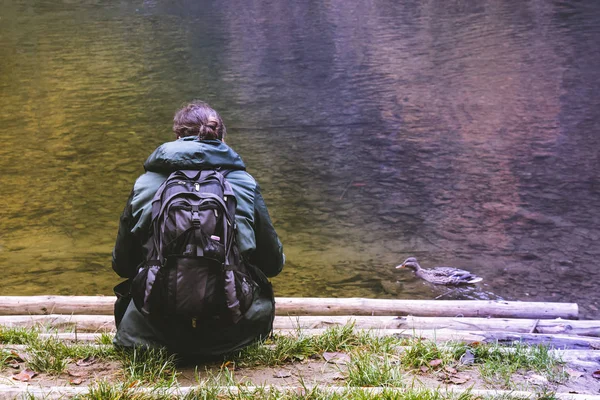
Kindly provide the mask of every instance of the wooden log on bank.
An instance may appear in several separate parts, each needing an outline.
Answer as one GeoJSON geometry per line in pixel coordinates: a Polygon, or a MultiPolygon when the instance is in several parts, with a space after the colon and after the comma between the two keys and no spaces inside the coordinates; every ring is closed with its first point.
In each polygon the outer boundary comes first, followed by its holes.
{"type": "MultiPolygon", "coordinates": [[[[419,337],[438,342],[456,341],[470,343],[476,342],[510,344],[514,342],[520,342],[531,345],[543,344],[555,348],[582,349],[600,349],[600,338],[561,334],[539,334],[502,331],[461,330],[443,328],[439,329],[368,329],[373,335],[394,336],[401,338],[419,337]]],[[[97,332],[114,332],[114,322],[112,316],[78,316],[52,315],[48,316],[0,316],[0,326],[11,327],[41,327],[50,330],[73,331],[73,340],[85,340],[83,334],[97,332]]],[[[286,335],[296,335],[299,331],[304,335],[317,335],[325,332],[326,328],[308,329],[303,330],[275,327],[275,333],[286,335]]]]}
{"type": "Polygon", "coordinates": [[[600,337],[600,321],[589,320],[539,319],[520,319],[463,317],[455,318],[448,317],[382,316],[291,316],[287,317],[277,316],[273,326],[278,329],[311,329],[341,326],[351,323],[358,329],[402,329],[413,330],[430,329],[479,330],[506,331],[524,333],[562,334],[569,334],[600,337]]]}
{"type": "MultiPolygon", "coordinates": [[[[551,319],[557,318],[570,319],[578,319],[578,305],[573,303],[521,302],[474,300],[408,300],[349,298],[300,298],[278,297],[276,301],[276,315],[347,315],[398,316],[411,315],[427,317],[485,317],[508,318],[551,319]]],[[[46,315],[50,314],[99,315],[109,315],[113,314],[114,297],[108,296],[0,296],[0,315],[46,315]]]]}
{"type": "Polygon", "coordinates": [[[0,326],[10,328],[37,328],[43,330],[51,330],[73,332],[111,332],[115,330],[114,316],[108,315],[72,315],[53,314],[49,315],[18,315],[0,316],[0,326]]]}
{"type": "MultiPolygon", "coordinates": [[[[440,344],[451,342],[458,342],[470,344],[475,343],[497,343],[511,345],[517,342],[528,345],[543,345],[559,351],[583,351],[577,357],[581,359],[581,363],[588,361],[586,367],[597,367],[600,356],[597,352],[600,348],[600,339],[594,338],[570,335],[521,334],[508,332],[472,331],[459,331],[448,329],[412,331],[393,329],[369,331],[369,334],[376,336],[394,336],[398,338],[416,338],[425,339],[440,344]]],[[[40,337],[45,339],[52,338],[67,342],[97,342],[100,337],[99,333],[84,333],[79,332],[41,334],[40,337]]],[[[294,337],[298,335],[299,331],[295,329],[276,329],[275,334],[294,337]]],[[[307,329],[300,332],[304,336],[313,336],[325,334],[326,329],[307,329]]],[[[5,345],[11,347],[15,345],[5,345]]]]}
{"type": "MultiPolygon", "coordinates": [[[[339,327],[351,324],[357,329],[412,331],[441,329],[466,330],[485,330],[504,331],[528,333],[534,325],[538,327],[537,333],[563,333],[584,334],[590,331],[595,334],[600,328],[600,321],[571,321],[566,325],[567,320],[539,320],[468,318],[400,317],[340,316],[296,316],[288,317],[276,316],[274,322],[274,329],[302,330],[323,329],[335,326],[339,327]]],[[[74,315],[52,314],[50,315],[28,315],[0,316],[0,326],[11,328],[40,328],[44,330],[90,332],[107,332],[115,330],[114,319],[111,315],[74,315]]]]}
{"type": "Polygon", "coordinates": [[[496,343],[510,345],[516,343],[520,343],[528,345],[542,345],[558,349],[567,349],[600,350],[600,339],[573,335],[556,335],[534,334],[507,332],[481,331],[459,331],[444,329],[438,330],[425,330],[412,333],[407,332],[397,333],[396,337],[420,337],[438,342],[456,341],[470,343],[476,342],[487,343],[496,343]]]}
{"type": "Polygon", "coordinates": [[[114,305],[116,298],[111,296],[0,296],[0,315],[38,315],[61,314],[72,315],[70,314],[83,315],[111,315],[114,311],[114,305]]]}
{"type": "MultiPolygon", "coordinates": [[[[461,331],[449,329],[423,330],[409,331],[411,330],[388,329],[382,330],[369,331],[376,336],[394,336],[398,338],[420,338],[432,341],[437,343],[454,342],[460,342],[469,344],[476,343],[497,343],[511,345],[517,342],[529,345],[544,345],[551,348],[562,349],[595,350],[600,350],[600,339],[596,338],[572,335],[554,335],[534,334],[507,332],[479,331],[461,331]]],[[[302,331],[302,335],[321,335],[327,330],[323,329],[308,329],[302,331]]],[[[296,335],[298,331],[291,329],[281,329],[276,332],[282,335],[296,335]]]]}
{"type": "MultiPolygon", "coordinates": [[[[584,320],[565,320],[561,319],[547,320],[515,319],[499,319],[466,317],[464,318],[434,317],[352,316],[294,316],[288,317],[276,316],[274,322],[274,329],[305,330],[344,326],[350,324],[356,329],[379,330],[393,330],[411,332],[417,332],[424,330],[448,329],[459,331],[497,331],[519,333],[559,334],[567,334],[600,337],[600,321],[584,320]]],[[[74,315],[52,314],[50,315],[32,315],[0,316],[0,326],[9,327],[37,328],[61,331],[98,332],[109,332],[115,329],[113,315],[74,315]]]]}
{"type": "Polygon", "coordinates": [[[397,300],[353,298],[278,298],[276,302],[277,315],[394,315],[398,316],[405,315],[430,316],[439,317],[443,316],[516,318],[549,319],[557,318],[578,319],[578,305],[573,303],[519,302],[499,301],[465,300],[397,300]]]}

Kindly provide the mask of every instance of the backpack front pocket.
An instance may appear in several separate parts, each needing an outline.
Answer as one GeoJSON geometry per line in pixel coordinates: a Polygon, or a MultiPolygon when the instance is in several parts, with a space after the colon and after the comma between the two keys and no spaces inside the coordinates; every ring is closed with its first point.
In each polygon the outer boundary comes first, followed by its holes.
{"type": "Polygon", "coordinates": [[[224,301],[222,275],[222,267],[220,263],[214,260],[203,257],[185,256],[171,256],[167,258],[165,267],[160,271],[165,282],[161,286],[163,293],[160,297],[167,300],[166,309],[168,313],[178,318],[188,319],[202,317],[209,317],[222,311],[224,301]]]}

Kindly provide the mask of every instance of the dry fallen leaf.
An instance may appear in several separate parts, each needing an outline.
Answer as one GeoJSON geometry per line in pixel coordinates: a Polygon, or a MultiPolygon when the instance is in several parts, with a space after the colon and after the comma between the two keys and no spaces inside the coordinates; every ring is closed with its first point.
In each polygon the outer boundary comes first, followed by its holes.
{"type": "Polygon", "coordinates": [[[462,384],[466,382],[471,378],[467,375],[455,374],[457,375],[455,375],[448,377],[447,381],[454,384],[462,384]]]}
{"type": "Polygon", "coordinates": [[[127,387],[128,389],[132,389],[141,385],[141,382],[139,380],[135,380],[131,382],[127,387]]]}
{"type": "Polygon", "coordinates": [[[597,370],[592,373],[592,377],[597,378],[595,379],[600,379],[600,370],[597,370]]]}
{"type": "Polygon", "coordinates": [[[539,374],[532,374],[528,376],[527,375],[526,380],[534,384],[541,385],[549,384],[548,383],[548,379],[545,377],[539,374]]]}
{"type": "Polygon", "coordinates": [[[348,379],[344,376],[340,374],[335,374],[337,375],[334,375],[331,379],[335,381],[344,380],[348,379]]]}
{"type": "Polygon", "coordinates": [[[424,373],[428,372],[429,370],[429,368],[425,366],[421,366],[420,369],[421,372],[424,373]]]}
{"type": "Polygon", "coordinates": [[[350,362],[350,357],[348,354],[339,352],[324,352],[323,354],[323,358],[329,363],[339,364],[343,365],[349,362],[350,362]]]}
{"type": "Polygon", "coordinates": [[[583,376],[585,374],[582,372],[574,369],[568,368],[567,367],[566,371],[568,375],[572,378],[579,378],[583,376]]]}
{"type": "Polygon", "coordinates": [[[275,378],[286,378],[291,377],[291,373],[289,371],[281,370],[279,371],[277,371],[274,375],[275,378]]]}
{"type": "Polygon", "coordinates": [[[75,385],[79,385],[84,381],[80,378],[74,378],[69,380],[70,384],[75,385]]]}
{"type": "Polygon", "coordinates": [[[434,359],[429,362],[429,364],[431,367],[435,367],[440,365],[444,362],[443,361],[442,359],[434,359]]]}
{"type": "Polygon", "coordinates": [[[446,366],[445,365],[444,370],[447,372],[451,374],[456,374],[458,371],[454,368],[450,366],[446,366]]]}
{"type": "Polygon", "coordinates": [[[14,375],[13,374],[12,379],[24,382],[26,382],[30,381],[33,377],[37,375],[38,374],[34,371],[30,369],[26,369],[14,375]]]}
{"type": "Polygon", "coordinates": [[[84,373],[80,372],[72,371],[68,370],[67,373],[69,376],[74,377],[81,377],[85,375],[84,373]]]}
{"type": "Polygon", "coordinates": [[[76,364],[78,366],[86,367],[91,365],[95,363],[96,361],[95,357],[90,356],[83,359],[77,361],[76,364]]]}
{"type": "Polygon", "coordinates": [[[10,354],[10,358],[15,361],[18,362],[24,362],[26,358],[27,357],[23,354],[17,353],[16,351],[12,350],[10,354]]]}

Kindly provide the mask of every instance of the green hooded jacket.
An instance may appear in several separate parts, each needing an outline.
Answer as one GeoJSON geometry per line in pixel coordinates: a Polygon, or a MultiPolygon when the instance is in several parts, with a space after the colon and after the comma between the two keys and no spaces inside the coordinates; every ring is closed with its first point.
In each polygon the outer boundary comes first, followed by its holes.
{"type": "Polygon", "coordinates": [[[129,283],[145,260],[144,245],[148,239],[148,233],[151,220],[151,205],[154,194],[171,173],[180,169],[193,170],[219,168],[231,171],[226,178],[231,185],[236,197],[237,205],[235,218],[238,229],[238,246],[244,258],[257,267],[268,277],[273,277],[282,270],[285,258],[281,244],[272,224],[258,185],[252,176],[245,171],[245,166],[239,155],[224,143],[218,140],[200,140],[196,137],[185,137],[175,141],[164,143],[151,154],[144,165],[146,172],[137,179],[121,217],[116,243],[113,252],[112,268],[120,276],[128,279],[114,288],[118,298],[115,307],[117,330],[114,342],[119,347],[165,347],[174,352],[186,356],[213,356],[225,354],[239,349],[270,333],[275,309],[270,287],[257,298],[239,323],[225,330],[219,327],[207,326],[202,337],[185,337],[177,332],[164,334],[154,329],[134,305],[129,296],[129,283]]]}

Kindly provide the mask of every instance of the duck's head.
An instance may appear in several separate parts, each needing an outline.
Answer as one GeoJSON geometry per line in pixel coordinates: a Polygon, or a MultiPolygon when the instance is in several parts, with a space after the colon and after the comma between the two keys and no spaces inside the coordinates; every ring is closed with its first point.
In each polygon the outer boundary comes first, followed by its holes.
{"type": "Polygon", "coordinates": [[[418,260],[414,257],[409,257],[401,264],[395,267],[397,268],[397,269],[406,267],[411,269],[415,271],[421,268],[417,261],[418,260]]]}

